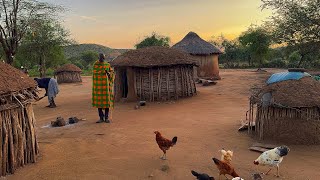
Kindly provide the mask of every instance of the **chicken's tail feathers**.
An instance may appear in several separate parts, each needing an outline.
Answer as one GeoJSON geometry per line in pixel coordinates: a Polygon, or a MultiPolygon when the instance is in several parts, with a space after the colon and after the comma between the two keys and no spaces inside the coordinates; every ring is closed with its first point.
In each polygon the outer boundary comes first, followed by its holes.
{"type": "Polygon", "coordinates": [[[216,158],[212,158],[212,159],[216,165],[220,164],[220,160],[216,158]]]}
{"type": "Polygon", "coordinates": [[[192,170],[191,169],[191,173],[196,177],[200,176],[198,175],[200,174],[196,172],[192,170]]]}
{"type": "Polygon", "coordinates": [[[172,145],[175,145],[177,142],[177,137],[175,137],[177,136],[173,137],[172,141],[172,145]]]}
{"type": "Polygon", "coordinates": [[[232,177],[237,178],[235,177],[240,177],[234,170],[231,174],[232,177]]]}

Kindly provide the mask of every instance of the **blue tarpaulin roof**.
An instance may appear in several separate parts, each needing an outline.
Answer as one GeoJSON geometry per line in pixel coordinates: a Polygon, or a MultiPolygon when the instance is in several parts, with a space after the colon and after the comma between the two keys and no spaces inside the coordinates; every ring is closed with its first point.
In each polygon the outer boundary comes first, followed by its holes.
{"type": "Polygon", "coordinates": [[[276,73],[274,74],[268,79],[267,84],[271,84],[277,82],[279,82],[287,80],[298,80],[302,78],[308,76],[312,76],[308,73],[304,72],[282,72],[280,73],[276,73]]]}

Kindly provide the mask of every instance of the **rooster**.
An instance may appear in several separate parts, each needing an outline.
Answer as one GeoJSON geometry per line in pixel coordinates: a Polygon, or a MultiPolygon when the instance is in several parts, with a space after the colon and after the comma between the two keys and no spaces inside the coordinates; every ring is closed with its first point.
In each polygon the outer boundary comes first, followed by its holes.
{"type": "MultiPolygon", "coordinates": [[[[267,165],[272,167],[276,166],[277,168],[277,177],[279,177],[279,165],[282,161],[284,156],[286,156],[290,150],[287,146],[282,146],[263,152],[254,162],[255,165],[267,165]]],[[[268,175],[272,168],[271,167],[267,173],[264,174],[268,175]]]]}
{"type": "Polygon", "coordinates": [[[216,158],[212,158],[213,160],[220,172],[219,173],[219,178],[220,180],[220,176],[223,175],[226,177],[225,175],[227,174],[230,175],[235,178],[240,176],[235,172],[235,171],[233,167],[232,168],[231,164],[227,163],[216,158]]]}
{"type": "Polygon", "coordinates": [[[160,132],[156,131],[154,132],[156,135],[156,141],[159,147],[163,152],[164,153],[162,157],[160,158],[164,160],[166,159],[166,151],[170,149],[170,147],[172,147],[176,144],[177,140],[177,139],[176,135],[172,140],[167,139],[162,136],[160,132]]]}
{"type": "Polygon", "coordinates": [[[204,173],[203,174],[201,173],[196,172],[192,170],[191,173],[199,180],[215,180],[214,177],[210,177],[210,176],[204,173]]]}

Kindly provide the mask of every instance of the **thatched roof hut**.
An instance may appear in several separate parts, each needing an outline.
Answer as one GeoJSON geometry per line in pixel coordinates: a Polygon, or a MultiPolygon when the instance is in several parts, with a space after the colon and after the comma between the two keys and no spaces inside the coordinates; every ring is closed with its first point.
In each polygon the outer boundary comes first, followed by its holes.
{"type": "Polygon", "coordinates": [[[320,144],[320,111],[319,107],[320,103],[320,83],[312,78],[307,76],[297,80],[287,80],[270,84],[265,86],[259,91],[251,96],[250,101],[250,124],[255,125],[255,129],[249,128],[249,132],[256,136],[260,140],[269,140],[278,141],[283,143],[302,144],[320,144]]]}
{"type": "Polygon", "coordinates": [[[209,78],[215,78],[220,79],[219,70],[218,56],[223,53],[218,49],[218,48],[208,42],[204,40],[195,33],[193,32],[189,32],[183,39],[172,47],[172,48],[182,50],[190,54],[196,58],[198,59],[200,65],[197,69],[197,75],[198,77],[209,78]]]}
{"type": "Polygon", "coordinates": [[[193,78],[193,66],[197,66],[197,61],[187,54],[179,50],[155,46],[156,47],[151,47],[134,50],[129,51],[121,55],[111,62],[111,64],[115,69],[116,74],[117,74],[115,82],[115,94],[116,102],[123,98],[130,100],[138,100],[159,101],[175,99],[182,97],[192,96],[196,94],[196,89],[195,82],[193,78]]]}
{"type": "Polygon", "coordinates": [[[0,149],[1,158],[0,159],[0,176],[4,176],[8,174],[13,174],[17,168],[21,167],[29,163],[36,163],[36,158],[39,152],[35,129],[35,119],[32,106],[32,101],[39,98],[35,92],[36,86],[35,81],[27,76],[27,75],[7,64],[0,62],[0,128],[0,144],[3,146],[0,149]]]}
{"type": "Polygon", "coordinates": [[[81,74],[82,70],[78,67],[76,65],[70,64],[66,64],[58,68],[55,72],[55,76],[57,77],[57,81],[59,84],[64,83],[73,83],[82,82],[81,74]]]}

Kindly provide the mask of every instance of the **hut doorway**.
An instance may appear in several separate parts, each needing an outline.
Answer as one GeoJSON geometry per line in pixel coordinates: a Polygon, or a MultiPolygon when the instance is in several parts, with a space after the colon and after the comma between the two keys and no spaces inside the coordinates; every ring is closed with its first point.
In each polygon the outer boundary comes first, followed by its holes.
{"type": "Polygon", "coordinates": [[[128,85],[127,70],[125,69],[123,69],[121,73],[121,89],[122,95],[121,97],[123,98],[127,98],[128,94],[128,85]]]}

